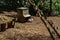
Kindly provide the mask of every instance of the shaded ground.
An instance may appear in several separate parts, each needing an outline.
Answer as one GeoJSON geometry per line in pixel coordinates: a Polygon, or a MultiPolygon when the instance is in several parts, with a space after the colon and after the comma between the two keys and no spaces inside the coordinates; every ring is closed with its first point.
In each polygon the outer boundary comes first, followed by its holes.
{"type": "MultiPolygon", "coordinates": [[[[43,23],[40,19],[39,17],[32,16],[33,20],[32,22],[28,22],[22,23],[16,22],[15,24],[15,28],[8,29],[4,32],[0,32],[0,40],[52,40],[49,33],[47,29],[43,23]]],[[[59,20],[60,17],[48,17],[49,20],[53,20],[55,24],[54,23],[55,26],[59,25],[59,22],[60,18],[59,20]]],[[[10,13],[11,13],[11,12],[10,11],[10,13]]]]}

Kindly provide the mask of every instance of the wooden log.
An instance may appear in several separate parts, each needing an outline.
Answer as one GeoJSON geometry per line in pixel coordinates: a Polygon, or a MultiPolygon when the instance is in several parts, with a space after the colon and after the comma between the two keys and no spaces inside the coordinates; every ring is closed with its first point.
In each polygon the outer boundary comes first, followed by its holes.
{"type": "Polygon", "coordinates": [[[15,22],[13,21],[9,21],[11,22],[8,22],[7,26],[8,24],[8,28],[14,28],[15,22]]]}
{"type": "Polygon", "coordinates": [[[6,29],[6,23],[2,23],[1,25],[0,23],[0,32],[7,30],[6,29]]]}

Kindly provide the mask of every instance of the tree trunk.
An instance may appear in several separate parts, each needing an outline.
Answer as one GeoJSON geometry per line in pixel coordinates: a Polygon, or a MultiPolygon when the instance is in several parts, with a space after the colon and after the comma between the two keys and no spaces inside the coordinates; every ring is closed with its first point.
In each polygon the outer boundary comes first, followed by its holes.
{"type": "Polygon", "coordinates": [[[52,13],[52,0],[50,0],[50,11],[49,15],[53,14],[52,13]]]}

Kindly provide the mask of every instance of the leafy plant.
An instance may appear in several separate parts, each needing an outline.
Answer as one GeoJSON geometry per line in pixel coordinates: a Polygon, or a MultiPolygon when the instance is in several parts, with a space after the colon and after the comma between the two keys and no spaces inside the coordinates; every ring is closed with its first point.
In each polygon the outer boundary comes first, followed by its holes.
{"type": "Polygon", "coordinates": [[[60,0],[57,0],[53,1],[53,10],[56,11],[60,12],[60,0]]]}

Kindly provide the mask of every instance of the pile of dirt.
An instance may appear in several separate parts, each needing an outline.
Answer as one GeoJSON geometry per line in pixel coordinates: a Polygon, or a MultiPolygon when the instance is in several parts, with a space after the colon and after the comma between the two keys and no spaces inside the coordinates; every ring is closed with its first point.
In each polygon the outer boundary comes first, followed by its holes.
{"type": "Polygon", "coordinates": [[[51,40],[51,38],[49,37],[43,36],[39,34],[33,33],[29,32],[31,31],[26,31],[18,29],[11,28],[13,29],[9,29],[4,32],[1,34],[0,35],[0,40],[51,40]]]}

